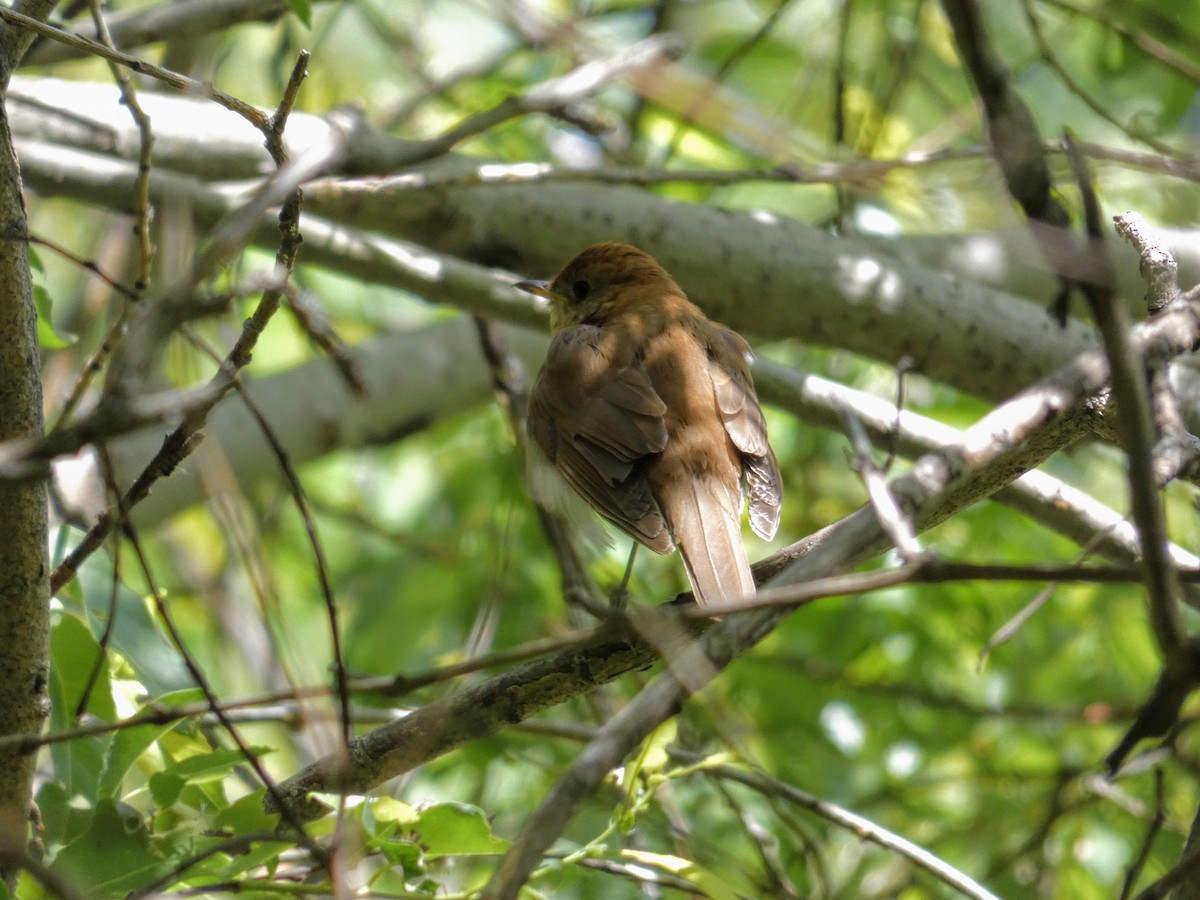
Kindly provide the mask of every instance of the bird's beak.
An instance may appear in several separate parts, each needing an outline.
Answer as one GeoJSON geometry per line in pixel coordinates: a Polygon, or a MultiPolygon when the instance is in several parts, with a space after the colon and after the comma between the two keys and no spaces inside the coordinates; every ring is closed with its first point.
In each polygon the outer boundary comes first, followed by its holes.
{"type": "Polygon", "coordinates": [[[553,300],[554,296],[550,289],[550,282],[534,280],[528,280],[515,283],[514,287],[526,292],[542,297],[548,300],[553,300]]]}

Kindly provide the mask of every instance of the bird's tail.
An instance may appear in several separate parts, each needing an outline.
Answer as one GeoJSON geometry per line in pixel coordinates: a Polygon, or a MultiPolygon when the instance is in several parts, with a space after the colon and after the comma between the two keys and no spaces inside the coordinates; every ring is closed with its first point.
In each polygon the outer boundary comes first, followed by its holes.
{"type": "Polygon", "coordinates": [[[675,540],[680,550],[698,604],[730,602],[754,596],[755,586],[745,551],[740,524],[741,498],[737,488],[731,491],[715,479],[690,479],[686,485],[681,485],[662,498],[675,540]]]}

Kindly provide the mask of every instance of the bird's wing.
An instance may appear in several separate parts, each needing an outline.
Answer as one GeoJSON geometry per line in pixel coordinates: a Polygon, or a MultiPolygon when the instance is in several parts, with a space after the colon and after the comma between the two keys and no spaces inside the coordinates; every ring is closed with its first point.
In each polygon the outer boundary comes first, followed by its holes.
{"type": "Polygon", "coordinates": [[[752,529],[761,537],[768,540],[775,535],[779,522],[782,491],[781,478],[777,462],[768,442],[765,420],[755,392],[748,364],[751,348],[740,336],[726,328],[716,326],[706,342],[710,360],[709,371],[718,405],[729,437],[742,455],[743,473],[749,498],[749,518],[752,529]]]}
{"type": "Polygon", "coordinates": [[[653,387],[644,369],[595,326],[581,325],[560,330],[552,340],[545,363],[535,383],[530,397],[529,432],[571,486],[596,510],[627,533],[659,553],[670,552],[675,546],[644,476],[641,462],[645,457],[662,452],[668,440],[663,415],[667,408],[653,387]]]}

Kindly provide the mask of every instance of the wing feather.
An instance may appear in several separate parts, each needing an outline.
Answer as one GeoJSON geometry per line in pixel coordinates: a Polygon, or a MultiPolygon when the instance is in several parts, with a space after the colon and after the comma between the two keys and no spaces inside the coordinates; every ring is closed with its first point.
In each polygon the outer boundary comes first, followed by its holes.
{"type": "Polygon", "coordinates": [[[782,487],[778,465],[768,442],[766,424],[753,384],[749,369],[750,346],[739,335],[723,327],[715,326],[707,344],[710,360],[708,369],[727,434],[742,456],[743,479],[749,498],[749,518],[752,529],[761,537],[768,540],[773,537],[779,524],[782,487]]]}
{"type": "Polygon", "coordinates": [[[661,554],[672,551],[675,545],[643,473],[643,460],[660,452],[666,447],[665,403],[655,390],[643,368],[593,326],[581,325],[560,330],[552,341],[547,358],[531,393],[529,430],[532,437],[565,478],[595,510],[630,535],[661,554]]]}

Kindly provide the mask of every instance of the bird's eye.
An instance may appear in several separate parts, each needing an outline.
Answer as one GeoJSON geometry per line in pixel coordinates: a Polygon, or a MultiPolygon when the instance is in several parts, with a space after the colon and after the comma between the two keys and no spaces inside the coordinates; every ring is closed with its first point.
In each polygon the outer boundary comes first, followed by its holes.
{"type": "Polygon", "coordinates": [[[576,300],[582,301],[592,292],[592,286],[586,279],[580,279],[573,282],[572,287],[573,294],[576,300]]]}

